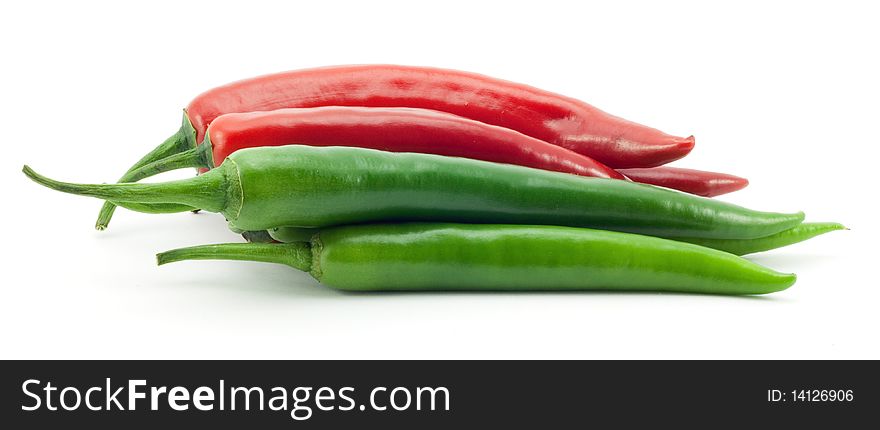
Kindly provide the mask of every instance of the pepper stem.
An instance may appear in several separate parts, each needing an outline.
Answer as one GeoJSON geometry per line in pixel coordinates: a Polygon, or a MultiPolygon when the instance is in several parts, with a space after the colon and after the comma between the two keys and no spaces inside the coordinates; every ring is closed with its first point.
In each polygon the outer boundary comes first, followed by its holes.
{"type": "MultiPolygon", "coordinates": [[[[144,166],[158,160],[192,149],[196,147],[196,133],[185,111],[184,113],[181,128],[173,135],[134,164],[128,170],[117,182],[135,182],[136,180],[130,179],[130,174],[144,166]]],[[[115,205],[108,201],[102,207],[95,225],[96,229],[101,230],[106,229],[115,210],[115,205]]],[[[166,207],[161,212],[182,212],[194,209],[190,207],[166,207]]]]}
{"type": "Polygon", "coordinates": [[[86,184],[80,184],[57,181],[38,174],[28,166],[24,166],[22,170],[24,174],[34,181],[48,188],[67,193],[94,197],[116,202],[177,204],[201,208],[213,212],[221,212],[226,206],[226,176],[223,169],[216,169],[202,175],[182,180],[159,183],[86,184]]]}
{"type": "Polygon", "coordinates": [[[152,214],[157,214],[178,213],[191,211],[196,212],[199,211],[191,207],[191,206],[173,203],[144,203],[122,202],[113,202],[113,205],[137,212],[152,214]]]}
{"type": "Polygon", "coordinates": [[[305,272],[310,272],[312,260],[311,244],[304,242],[277,244],[255,243],[235,243],[217,244],[197,246],[172,250],[157,254],[157,261],[159,265],[186,260],[229,260],[252,261],[283,264],[305,272]]]}
{"type": "Polygon", "coordinates": [[[126,182],[133,182],[165,172],[189,167],[211,169],[214,167],[210,142],[206,142],[196,147],[144,165],[126,175],[126,182]]]}

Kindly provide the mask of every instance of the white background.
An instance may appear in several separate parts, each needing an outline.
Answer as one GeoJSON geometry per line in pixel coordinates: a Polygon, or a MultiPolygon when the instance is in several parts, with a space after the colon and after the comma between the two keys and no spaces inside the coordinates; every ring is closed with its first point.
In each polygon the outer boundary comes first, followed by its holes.
{"type": "MultiPolygon", "coordinates": [[[[2,295],[0,299],[0,358],[880,358],[878,315],[876,177],[880,100],[877,11],[867,2],[737,2],[726,7],[704,2],[615,2],[596,6],[578,2],[315,2],[152,2],[144,3],[4,2],[0,12],[2,125],[2,295]],[[751,179],[751,187],[722,199],[761,210],[806,211],[809,221],[841,221],[853,229],[751,258],[776,269],[799,273],[799,282],[787,291],[764,297],[591,293],[565,294],[342,294],[286,267],[244,262],[187,262],[158,268],[154,253],[181,246],[239,240],[216,214],[145,215],[120,210],[106,232],[91,229],[101,201],[57,193],[32,184],[19,172],[24,162],[50,177],[80,182],[113,182],[130,164],[177,129],[182,108],[199,92],[233,80],[288,69],[350,63],[393,63],[465,69],[525,83],[580,98],[604,110],[676,134],[697,136],[695,151],[675,165],[736,173],[751,179]]],[[[188,170],[160,178],[191,176],[188,170]]]]}

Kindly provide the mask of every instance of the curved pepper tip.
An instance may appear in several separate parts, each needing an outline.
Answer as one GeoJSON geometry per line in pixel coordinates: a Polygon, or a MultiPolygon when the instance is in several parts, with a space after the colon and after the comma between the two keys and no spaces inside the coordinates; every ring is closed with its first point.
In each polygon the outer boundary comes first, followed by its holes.
{"type": "Polygon", "coordinates": [[[750,185],[748,179],[734,175],[724,174],[719,174],[719,178],[712,183],[712,186],[707,189],[704,195],[707,197],[713,197],[738,191],[750,185]]]}
{"type": "Polygon", "coordinates": [[[797,275],[793,273],[774,272],[773,280],[770,284],[764,285],[766,287],[746,294],[747,295],[764,295],[778,292],[786,290],[794,285],[797,280],[797,275]]]}
{"type": "MultiPolygon", "coordinates": [[[[840,223],[826,223],[830,226],[829,227],[828,231],[833,231],[838,230],[849,231],[852,229],[840,223]]],[[[822,223],[816,223],[818,224],[816,225],[820,224],[822,223]]]]}
{"type": "Polygon", "coordinates": [[[689,153],[693,149],[695,145],[695,136],[691,135],[685,138],[678,138],[675,140],[676,148],[680,151],[685,153],[689,153]]]}
{"type": "Polygon", "coordinates": [[[784,273],[783,276],[785,280],[780,286],[780,288],[772,292],[782,291],[789,288],[795,284],[797,280],[797,275],[794,273],[784,273]]]}
{"type": "Polygon", "coordinates": [[[651,147],[646,147],[642,149],[646,152],[643,159],[633,164],[633,160],[629,160],[614,166],[618,168],[644,168],[657,167],[680,159],[686,156],[692,151],[695,146],[695,137],[692,135],[685,138],[667,135],[651,147]]]}

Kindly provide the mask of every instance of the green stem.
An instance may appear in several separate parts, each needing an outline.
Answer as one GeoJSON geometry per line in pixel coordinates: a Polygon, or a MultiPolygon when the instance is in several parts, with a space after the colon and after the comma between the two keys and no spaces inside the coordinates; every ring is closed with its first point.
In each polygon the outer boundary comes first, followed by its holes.
{"type": "MultiPolygon", "coordinates": [[[[134,182],[134,180],[128,179],[131,173],[148,164],[191,149],[196,147],[196,132],[187,116],[184,112],[181,128],[174,134],[128,169],[128,171],[120,178],[118,182],[134,182]]],[[[104,230],[109,224],[109,222],[115,210],[115,205],[110,202],[105,202],[99,213],[95,226],[97,230],[104,230]]],[[[164,212],[181,212],[195,209],[190,207],[185,207],[178,205],[178,207],[170,206],[155,209],[164,212]]]]}
{"type": "Polygon", "coordinates": [[[122,182],[137,182],[145,178],[157,175],[161,173],[184,168],[199,168],[212,169],[214,166],[210,142],[206,142],[196,147],[144,165],[139,168],[128,173],[122,182]]]}
{"type": "MultiPolygon", "coordinates": [[[[169,171],[188,167],[213,169],[213,156],[210,143],[206,138],[204,143],[196,147],[145,165],[126,174],[120,182],[137,182],[145,178],[169,171]]],[[[174,213],[198,210],[190,206],[175,204],[145,204],[110,202],[105,202],[105,206],[109,205],[112,209],[114,204],[134,211],[146,213],[174,213]]],[[[96,229],[103,230],[101,223],[101,216],[96,224],[96,229]]]]}
{"type": "Polygon", "coordinates": [[[252,261],[284,264],[302,271],[310,271],[312,263],[312,255],[310,243],[301,243],[277,244],[251,243],[235,243],[204,245],[177,249],[157,254],[158,265],[187,260],[233,260],[252,261]]]}
{"type": "Polygon", "coordinates": [[[182,180],[159,183],[86,184],[80,184],[57,181],[40,175],[27,166],[23,166],[23,173],[35,182],[52,189],[67,193],[94,197],[117,202],[128,202],[140,204],[149,203],[170,203],[202,208],[212,212],[220,212],[226,207],[227,191],[226,175],[223,169],[216,169],[202,175],[182,180]]]}
{"type": "MultiPolygon", "coordinates": [[[[171,203],[164,203],[160,204],[156,203],[152,203],[148,204],[144,203],[122,202],[112,202],[113,205],[137,212],[153,214],[178,213],[192,211],[196,212],[199,210],[187,205],[171,203]]],[[[99,230],[104,230],[100,228],[96,225],[99,230]]]]}

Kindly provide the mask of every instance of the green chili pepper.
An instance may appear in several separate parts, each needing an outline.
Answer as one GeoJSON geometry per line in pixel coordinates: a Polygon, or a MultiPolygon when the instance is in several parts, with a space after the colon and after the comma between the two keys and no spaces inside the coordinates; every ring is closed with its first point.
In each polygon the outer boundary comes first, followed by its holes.
{"type": "Polygon", "coordinates": [[[394,290],[629,290],[727,294],[764,294],[786,289],[795,282],[796,275],[777,272],[731,254],[690,244],[640,235],[570,227],[475,224],[421,224],[415,223],[348,226],[323,229],[306,242],[282,244],[240,243],[199,246],[168,251],[157,255],[159,265],[182,260],[209,259],[247,260],[284,264],[309,273],[320,282],[339,289],[361,291],[394,290]]]}
{"type": "MultiPolygon", "coordinates": [[[[847,229],[842,224],[829,222],[822,223],[804,223],[790,229],[768,236],[752,239],[712,239],[690,238],[668,238],[668,239],[691,243],[706,247],[720,250],[737,255],[743,255],[775,249],[805,241],[814,237],[833,231],[847,229]]],[[[275,241],[285,243],[309,241],[312,235],[316,233],[317,229],[311,228],[289,227],[280,227],[268,230],[268,235],[275,241]]],[[[250,242],[267,242],[259,232],[245,232],[245,238],[250,242]]]]}
{"type": "Polygon", "coordinates": [[[766,237],[751,239],[712,239],[690,238],[670,238],[672,239],[691,243],[728,252],[737,255],[743,255],[770,250],[798,243],[828,232],[847,229],[843,224],[828,222],[822,223],[804,223],[795,227],[766,237]]]}
{"type": "Polygon", "coordinates": [[[233,154],[220,166],[200,176],[166,183],[76,184],[55,181],[42,176],[25,166],[24,173],[39,184],[64,192],[96,197],[115,202],[182,204],[225,215],[231,228],[242,230],[266,230],[280,226],[318,227],[384,221],[436,221],[482,223],[536,224],[578,226],[662,236],[717,238],[755,238],[770,235],[800,224],[804,215],[759,212],[726,203],[651,186],[616,180],[584,177],[517,166],[428,154],[394,153],[352,147],[315,147],[292,145],[244,149],[233,154]]]}

